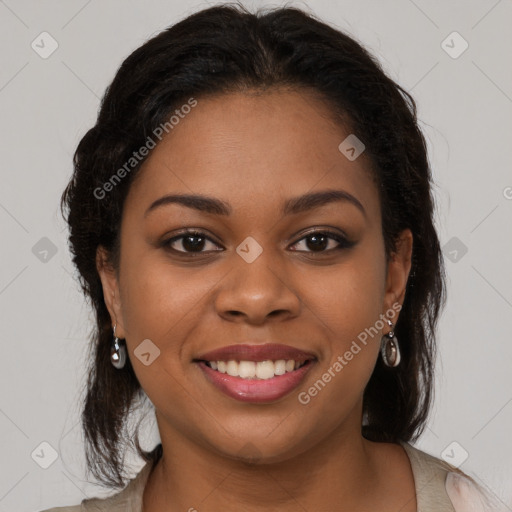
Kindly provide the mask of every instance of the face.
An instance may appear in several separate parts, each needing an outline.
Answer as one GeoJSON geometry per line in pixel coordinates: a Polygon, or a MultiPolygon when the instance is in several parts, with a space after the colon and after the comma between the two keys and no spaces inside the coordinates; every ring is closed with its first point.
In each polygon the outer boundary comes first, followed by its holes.
{"type": "MultiPolygon", "coordinates": [[[[381,316],[391,309],[396,323],[410,267],[412,235],[406,230],[396,252],[386,264],[378,193],[368,171],[370,165],[364,153],[351,161],[337,148],[351,132],[330,119],[328,107],[307,92],[276,90],[259,94],[230,94],[196,100],[197,104],[151,152],[130,189],[124,206],[118,274],[102,263],[102,251],[98,251],[98,268],[117,337],[124,338],[139,382],[155,407],[161,439],[184,439],[219,455],[280,461],[302,453],[335,434],[360,435],[362,395],[378,357],[382,334],[391,330],[381,316]],[[258,392],[250,391],[255,380],[223,374],[200,361],[206,353],[232,345],[262,345],[281,344],[306,353],[306,366],[269,379],[256,379],[258,392]],[[188,205],[162,198],[173,195],[202,195],[220,202],[205,209],[208,201],[188,205]],[[309,201],[307,196],[329,191],[336,193],[309,201]]],[[[302,359],[297,355],[280,352],[257,354],[242,352],[238,360],[251,360],[256,369],[258,360],[302,359]]],[[[254,367],[244,363],[249,376],[254,367]]],[[[236,358],[221,355],[217,360],[236,358]]]]}

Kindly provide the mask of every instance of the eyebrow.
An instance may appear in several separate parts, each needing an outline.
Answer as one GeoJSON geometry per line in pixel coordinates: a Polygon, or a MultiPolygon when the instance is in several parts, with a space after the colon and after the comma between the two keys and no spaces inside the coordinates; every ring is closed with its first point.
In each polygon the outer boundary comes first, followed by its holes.
{"type": "MultiPolygon", "coordinates": [[[[287,200],[284,204],[282,211],[282,215],[294,215],[335,202],[347,202],[352,204],[358,208],[366,218],[366,212],[363,206],[359,200],[351,194],[343,190],[325,190],[322,191],[310,193],[287,200]]],[[[144,218],[151,212],[160,207],[171,204],[177,204],[203,212],[216,215],[222,215],[229,216],[232,211],[231,205],[219,199],[203,195],[187,194],[173,194],[164,196],[154,201],[145,212],[144,218]]]]}

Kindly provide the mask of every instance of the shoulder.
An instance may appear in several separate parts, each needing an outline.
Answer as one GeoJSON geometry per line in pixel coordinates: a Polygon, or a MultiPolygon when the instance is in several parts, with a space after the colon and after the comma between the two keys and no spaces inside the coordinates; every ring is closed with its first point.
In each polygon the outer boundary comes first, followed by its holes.
{"type": "Polygon", "coordinates": [[[50,509],[46,509],[39,512],[81,512],[82,510],[82,506],[80,505],[76,505],[74,506],[55,507],[50,509]]]}
{"type": "Polygon", "coordinates": [[[418,503],[423,506],[417,508],[422,511],[435,510],[443,510],[457,512],[490,512],[498,509],[493,507],[492,501],[484,489],[474,481],[471,477],[452,465],[417,448],[408,443],[401,443],[409,457],[413,472],[418,499],[418,503]],[[442,506],[446,508],[434,508],[442,506]]]}
{"type": "Polygon", "coordinates": [[[504,512],[510,510],[506,505],[498,500],[489,492],[467,475],[461,474],[454,472],[448,472],[446,480],[446,490],[454,506],[455,512],[504,512]]]}
{"type": "Polygon", "coordinates": [[[443,461],[415,447],[408,443],[402,442],[401,444],[408,456],[414,479],[417,505],[417,509],[422,512],[456,512],[446,490],[445,483],[447,474],[450,470],[450,466],[443,461]]]}
{"type": "Polygon", "coordinates": [[[40,512],[139,512],[142,508],[142,502],[143,492],[150,473],[153,467],[153,463],[147,462],[142,468],[135,477],[130,480],[124,489],[109,497],[105,498],[90,498],[84,499],[79,505],[51,508],[40,512]]]}

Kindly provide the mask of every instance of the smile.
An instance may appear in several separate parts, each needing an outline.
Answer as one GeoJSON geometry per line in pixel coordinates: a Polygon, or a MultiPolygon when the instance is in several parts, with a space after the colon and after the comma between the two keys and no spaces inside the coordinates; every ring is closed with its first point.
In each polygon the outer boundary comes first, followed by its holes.
{"type": "Polygon", "coordinates": [[[218,372],[235,377],[239,377],[245,379],[253,379],[266,380],[298,369],[308,361],[296,361],[292,359],[287,360],[281,359],[274,361],[270,360],[258,361],[237,361],[233,360],[225,361],[206,361],[207,366],[218,372]]]}
{"type": "Polygon", "coordinates": [[[272,403],[286,396],[300,385],[309,371],[315,365],[316,359],[310,359],[302,362],[292,360],[262,361],[258,362],[250,361],[196,361],[206,379],[216,389],[229,397],[238,401],[253,403],[272,403]],[[284,373],[280,374],[283,370],[284,364],[284,373]]]}

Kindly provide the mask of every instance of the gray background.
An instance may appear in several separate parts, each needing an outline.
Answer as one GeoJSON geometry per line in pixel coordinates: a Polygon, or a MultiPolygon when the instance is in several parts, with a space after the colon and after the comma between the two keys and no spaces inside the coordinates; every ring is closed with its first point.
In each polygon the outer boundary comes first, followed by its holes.
{"type": "MultiPolygon", "coordinates": [[[[66,229],[58,211],[59,197],[70,175],[72,154],[79,140],[95,120],[99,100],[122,60],[152,35],[189,14],[216,2],[198,2],[184,6],[178,1],[44,1],[0,0],[0,65],[1,153],[0,222],[2,243],[0,273],[1,356],[0,361],[0,431],[1,437],[0,512],[15,510],[30,512],[53,506],[75,504],[87,496],[108,494],[85,479],[79,416],[79,396],[84,377],[84,361],[92,317],[75,281],[66,240],[66,229]],[[48,31],[59,46],[46,60],[39,53],[51,50],[51,40],[41,32],[48,31]],[[45,470],[41,466],[51,462],[52,448],[58,458],[45,470]]],[[[427,430],[416,446],[439,457],[444,454],[459,462],[468,454],[460,467],[488,486],[512,511],[512,392],[511,379],[512,345],[512,222],[512,133],[511,0],[450,1],[312,0],[306,3],[288,2],[307,9],[357,38],[377,56],[389,74],[414,95],[428,143],[436,183],[437,223],[446,258],[448,275],[448,303],[440,322],[438,368],[435,404],[427,430]],[[470,45],[460,56],[463,42],[454,30],[470,45]]],[[[281,5],[285,2],[245,2],[247,6],[281,5]]],[[[147,447],[158,438],[153,425],[147,447]]],[[[134,475],[142,465],[132,458],[134,475]]]]}

